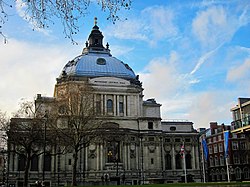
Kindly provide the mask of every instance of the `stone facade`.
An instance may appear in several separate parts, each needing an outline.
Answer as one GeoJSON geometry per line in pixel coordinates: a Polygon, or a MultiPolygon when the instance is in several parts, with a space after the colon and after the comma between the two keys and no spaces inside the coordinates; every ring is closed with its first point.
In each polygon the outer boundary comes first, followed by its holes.
{"type": "MultiPolygon", "coordinates": [[[[103,36],[96,24],[92,30],[82,54],[66,64],[61,74],[57,80],[55,87],[54,97],[44,97],[38,94],[35,101],[37,112],[37,116],[43,116],[47,111],[49,115],[53,115],[57,114],[59,117],[56,122],[60,127],[67,126],[64,116],[65,109],[64,106],[70,92],[74,91],[78,92],[82,92],[86,86],[92,88],[92,103],[95,109],[96,115],[96,119],[102,121],[102,132],[100,136],[93,139],[91,143],[86,147],[80,150],[78,157],[77,170],[77,180],[78,184],[102,184],[106,183],[111,184],[122,183],[131,184],[160,183],[184,181],[184,167],[180,152],[181,146],[184,145],[185,149],[186,167],[189,181],[200,181],[199,152],[197,137],[198,133],[193,128],[193,123],[185,121],[161,121],[160,104],[153,99],[143,100],[143,88],[138,76],[135,76],[132,69],[128,65],[111,56],[108,46],[105,49],[102,44],[103,36]]],[[[69,151],[65,154],[58,154],[57,148],[51,146],[48,150],[51,154],[50,158],[44,160],[43,155],[38,155],[37,161],[32,163],[38,165],[30,171],[29,180],[31,186],[38,180],[42,179],[44,161],[46,161],[45,165],[49,166],[45,172],[45,184],[49,186],[65,185],[70,184],[72,176],[72,166],[73,154],[69,151]]],[[[12,186],[22,186],[23,172],[18,166],[20,161],[19,155],[11,153],[9,157],[9,184],[12,186]]]]}

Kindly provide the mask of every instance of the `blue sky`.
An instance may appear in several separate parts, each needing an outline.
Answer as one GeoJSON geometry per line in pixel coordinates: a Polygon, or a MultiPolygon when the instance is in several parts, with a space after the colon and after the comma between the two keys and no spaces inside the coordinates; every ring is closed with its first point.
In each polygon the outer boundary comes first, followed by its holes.
{"type": "Polygon", "coordinates": [[[155,98],[157,102],[162,104],[161,111],[162,119],[186,119],[193,122],[195,127],[208,127],[211,121],[229,124],[232,120],[230,108],[236,105],[238,97],[250,97],[250,73],[248,73],[250,69],[250,0],[232,1],[223,0],[219,1],[214,0],[206,1],[177,1],[155,0],[133,1],[130,11],[122,10],[119,14],[122,20],[113,24],[106,19],[108,13],[103,13],[97,5],[92,3],[86,16],[79,20],[80,26],[80,31],[75,38],[79,44],[73,46],[69,40],[64,38],[61,27],[59,23],[46,30],[38,30],[32,31],[32,24],[26,22],[23,18],[23,9],[17,5],[22,1],[18,0],[16,6],[10,10],[12,14],[2,30],[8,36],[8,45],[0,44],[0,54],[1,58],[0,69],[1,73],[0,92],[0,109],[10,114],[18,108],[18,104],[22,98],[33,100],[37,93],[53,97],[53,91],[56,80],[65,64],[81,52],[94,23],[93,18],[98,16],[98,25],[105,36],[104,43],[109,42],[112,55],[130,65],[137,75],[139,73],[144,89],[144,99],[155,98]]]}

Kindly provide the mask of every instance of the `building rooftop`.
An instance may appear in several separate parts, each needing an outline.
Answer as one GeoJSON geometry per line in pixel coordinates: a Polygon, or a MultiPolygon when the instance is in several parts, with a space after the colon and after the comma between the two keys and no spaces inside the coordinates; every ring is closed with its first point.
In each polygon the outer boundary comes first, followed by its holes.
{"type": "Polygon", "coordinates": [[[67,63],[64,67],[60,76],[58,80],[62,80],[63,78],[70,77],[86,77],[90,78],[99,77],[113,77],[122,78],[128,80],[133,80],[138,83],[138,78],[133,71],[129,66],[129,65],[116,58],[111,55],[108,42],[104,48],[103,44],[103,37],[102,33],[97,25],[97,22],[95,18],[95,24],[89,36],[81,55],[78,56],[72,60],[67,63]]]}

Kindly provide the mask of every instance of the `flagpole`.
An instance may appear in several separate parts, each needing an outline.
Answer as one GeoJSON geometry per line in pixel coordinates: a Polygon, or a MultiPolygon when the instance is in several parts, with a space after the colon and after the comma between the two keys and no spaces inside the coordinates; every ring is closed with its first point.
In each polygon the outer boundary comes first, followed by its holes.
{"type": "MultiPolygon", "coordinates": [[[[228,182],[230,182],[230,173],[229,173],[228,159],[229,159],[229,155],[227,153],[228,150],[227,149],[228,149],[228,142],[227,142],[227,145],[226,145],[226,137],[225,134],[226,132],[229,133],[229,132],[225,131],[223,134],[224,134],[224,149],[226,150],[224,152],[225,152],[225,159],[226,159],[227,177],[228,178],[228,182]]],[[[229,135],[227,135],[228,137],[227,137],[227,141],[230,141],[228,140],[229,139],[229,135]]]]}
{"type": "Polygon", "coordinates": [[[202,144],[202,140],[201,142],[202,152],[202,159],[203,173],[203,182],[206,183],[206,178],[205,171],[205,167],[204,154],[204,149],[202,144]]]}
{"type": "Polygon", "coordinates": [[[227,174],[228,182],[230,182],[229,169],[228,162],[228,158],[226,156],[226,160],[227,174]]]}

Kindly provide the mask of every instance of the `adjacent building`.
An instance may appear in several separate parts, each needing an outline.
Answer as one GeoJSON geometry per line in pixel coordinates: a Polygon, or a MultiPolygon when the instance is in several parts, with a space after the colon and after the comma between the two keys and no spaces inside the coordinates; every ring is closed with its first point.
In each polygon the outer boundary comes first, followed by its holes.
{"type": "Polygon", "coordinates": [[[234,120],[231,125],[223,125],[225,124],[218,125],[217,122],[210,122],[210,128],[204,131],[200,135],[201,153],[205,153],[202,147],[202,139],[206,140],[208,151],[208,156],[206,160],[204,154],[201,157],[201,166],[203,166],[203,177],[208,181],[214,182],[221,181],[245,181],[250,180],[250,163],[249,140],[249,136],[247,132],[249,122],[248,121],[248,107],[245,107],[248,105],[249,99],[245,99],[239,98],[239,105],[231,109],[233,116],[234,120]],[[225,131],[229,131],[228,148],[227,153],[225,153],[225,131]],[[242,111],[245,111],[244,115],[242,111]]]}

